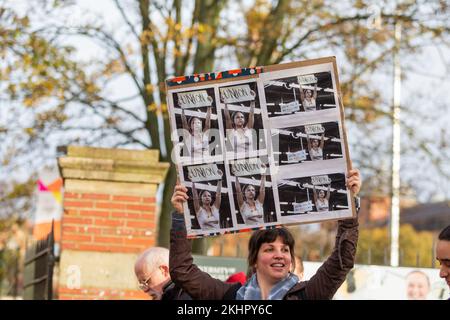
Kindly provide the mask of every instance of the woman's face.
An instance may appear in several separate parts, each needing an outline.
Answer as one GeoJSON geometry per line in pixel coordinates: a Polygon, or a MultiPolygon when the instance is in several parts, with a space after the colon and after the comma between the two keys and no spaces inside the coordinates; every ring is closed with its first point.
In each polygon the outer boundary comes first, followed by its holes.
{"type": "Polygon", "coordinates": [[[198,118],[194,118],[191,122],[191,130],[194,132],[201,132],[202,130],[202,121],[198,118]]]}
{"type": "Polygon", "coordinates": [[[234,125],[237,127],[243,127],[245,123],[245,118],[243,113],[239,112],[237,112],[234,117],[234,125]]]}
{"type": "Polygon", "coordinates": [[[306,90],[305,94],[306,92],[306,97],[311,98],[312,96],[312,91],[310,89],[306,90]]]}
{"type": "Polygon", "coordinates": [[[203,205],[209,205],[211,202],[211,194],[207,191],[206,191],[202,193],[201,200],[203,205]]]}
{"type": "Polygon", "coordinates": [[[325,191],[324,190],[320,190],[319,193],[319,198],[324,198],[325,196],[325,191]]]}
{"type": "Polygon", "coordinates": [[[319,146],[319,141],[317,139],[313,139],[312,142],[312,147],[314,148],[318,148],[319,146]]]}
{"type": "Polygon", "coordinates": [[[255,267],[259,278],[261,276],[274,283],[279,281],[285,278],[288,274],[290,272],[292,260],[289,246],[282,241],[284,240],[280,237],[277,237],[275,241],[271,243],[263,243],[259,249],[255,267]]]}
{"type": "Polygon", "coordinates": [[[426,276],[420,273],[411,273],[407,278],[407,296],[409,300],[426,300],[430,289],[428,283],[426,276]]]}
{"type": "Polygon", "coordinates": [[[247,187],[245,191],[245,195],[246,199],[254,199],[255,197],[255,192],[256,194],[255,188],[251,185],[247,187]]]}

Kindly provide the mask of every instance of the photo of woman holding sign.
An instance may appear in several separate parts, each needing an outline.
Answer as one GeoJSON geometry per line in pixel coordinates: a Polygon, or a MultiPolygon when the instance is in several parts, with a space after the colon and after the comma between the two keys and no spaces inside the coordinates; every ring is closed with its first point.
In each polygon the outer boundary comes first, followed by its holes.
{"type": "Polygon", "coordinates": [[[196,214],[197,220],[202,230],[215,230],[220,229],[219,220],[220,222],[220,216],[219,211],[221,203],[221,192],[222,180],[218,180],[216,194],[214,204],[212,200],[212,196],[210,192],[206,190],[201,191],[200,194],[198,193],[194,182],[192,182],[192,188],[194,208],[196,214]]]}
{"type": "Polygon", "coordinates": [[[309,135],[307,133],[307,141],[309,153],[311,160],[323,160],[324,137],[324,133],[322,133],[320,142],[320,144],[318,139],[310,139],[309,135]]]}
{"type": "Polygon", "coordinates": [[[331,185],[329,183],[328,188],[326,195],[324,190],[319,190],[319,192],[318,193],[314,185],[313,186],[313,190],[314,202],[316,206],[317,211],[329,211],[330,190],[331,185]]]}
{"type": "Polygon", "coordinates": [[[245,223],[245,224],[249,225],[260,224],[264,222],[264,212],[263,207],[265,195],[265,174],[261,174],[261,182],[258,197],[256,197],[256,191],[254,186],[249,184],[244,186],[241,192],[241,188],[238,177],[236,175],[236,188],[237,198],[239,209],[245,223]]]}
{"type": "Polygon", "coordinates": [[[272,141],[278,141],[278,148],[275,159],[276,165],[295,165],[307,161],[329,160],[338,159],[343,157],[343,141],[340,136],[338,123],[334,121],[291,127],[272,129],[272,141]]]}
{"type": "Polygon", "coordinates": [[[337,106],[335,99],[335,87],[330,71],[324,72],[316,72],[308,74],[299,74],[295,72],[285,73],[285,77],[281,78],[277,77],[267,77],[263,83],[268,115],[270,117],[284,117],[290,115],[295,115],[301,113],[336,108],[337,106]]]}
{"type": "Polygon", "coordinates": [[[301,83],[299,83],[300,92],[300,96],[302,104],[303,107],[305,111],[315,111],[316,109],[317,89],[317,81],[314,86],[314,92],[310,89],[302,89],[301,83]]]}
{"type": "Polygon", "coordinates": [[[189,136],[184,138],[187,140],[187,144],[190,151],[191,157],[198,158],[204,157],[209,155],[209,136],[207,133],[211,126],[211,107],[208,107],[205,122],[205,126],[203,127],[201,119],[195,116],[190,118],[189,121],[187,120],[184,109],[182,109],[182,114],[181,116],[183,128],[185,131],[189,132],[189,136]]]}
{"type": "Polygon", "coordinates": [[[238,153],[243,152],[247,152],[250,150],[254,150],[253,145],[253,137],[254,115],[255,101],[251,101],[250,106],[250,110],[248,120],[246,123],[245,115],[239,111],[232,112],[231,117],[226,102],[224,107],[224,111],[227,133],[228,140],[231,144],[234,152],[238,153]]]}

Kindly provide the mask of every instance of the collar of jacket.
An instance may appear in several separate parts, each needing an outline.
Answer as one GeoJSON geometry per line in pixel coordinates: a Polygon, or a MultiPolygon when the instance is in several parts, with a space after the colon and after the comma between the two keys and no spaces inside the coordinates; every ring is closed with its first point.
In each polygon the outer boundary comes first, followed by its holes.
{"type": "Polygon", "coordinates": [[[163,286],[163,293],[164,293],[171,289],[175,287],[175,285],[171,280],[167,280],[169,281],[163,286]]]}

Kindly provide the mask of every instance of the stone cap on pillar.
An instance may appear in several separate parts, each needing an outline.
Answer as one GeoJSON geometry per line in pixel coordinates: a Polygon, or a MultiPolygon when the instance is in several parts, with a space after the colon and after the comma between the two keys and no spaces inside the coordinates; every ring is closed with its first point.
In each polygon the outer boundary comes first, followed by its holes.
{"type": "Polygon", "coordinates": [[[159,150],[135,150],[111,148],[99,148],[75,146],[58,146],[58,152],[61,156],[58,157],[58,166],[63,179],[94,180],[105,181],[144,183],[151,183],[160,184],[164,179],[171,164],[164,162],[159,162],[159,150]]]}

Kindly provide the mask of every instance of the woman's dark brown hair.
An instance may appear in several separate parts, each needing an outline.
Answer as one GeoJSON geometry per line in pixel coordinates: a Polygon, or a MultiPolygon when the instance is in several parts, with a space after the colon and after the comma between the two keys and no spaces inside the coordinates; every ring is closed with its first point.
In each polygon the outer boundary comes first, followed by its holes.
{"type": "Polygon", "coordinates": [[[281,238],[284,244],[289,246],[291,258],[291,270],[295,270],[295,251],[294,253],[295,242],[294,238],[288,229],[284,227],[271,229],[255,231],[252,235],[249,241],[248,250],[249,251],[248,258],[248,267],[247,278],[251,277],[252,274],[256,272],[254,265],[256,264],[257,259],[259,250],[263,243],[271,243],[276,241],[277,237],[281,238]]]}

